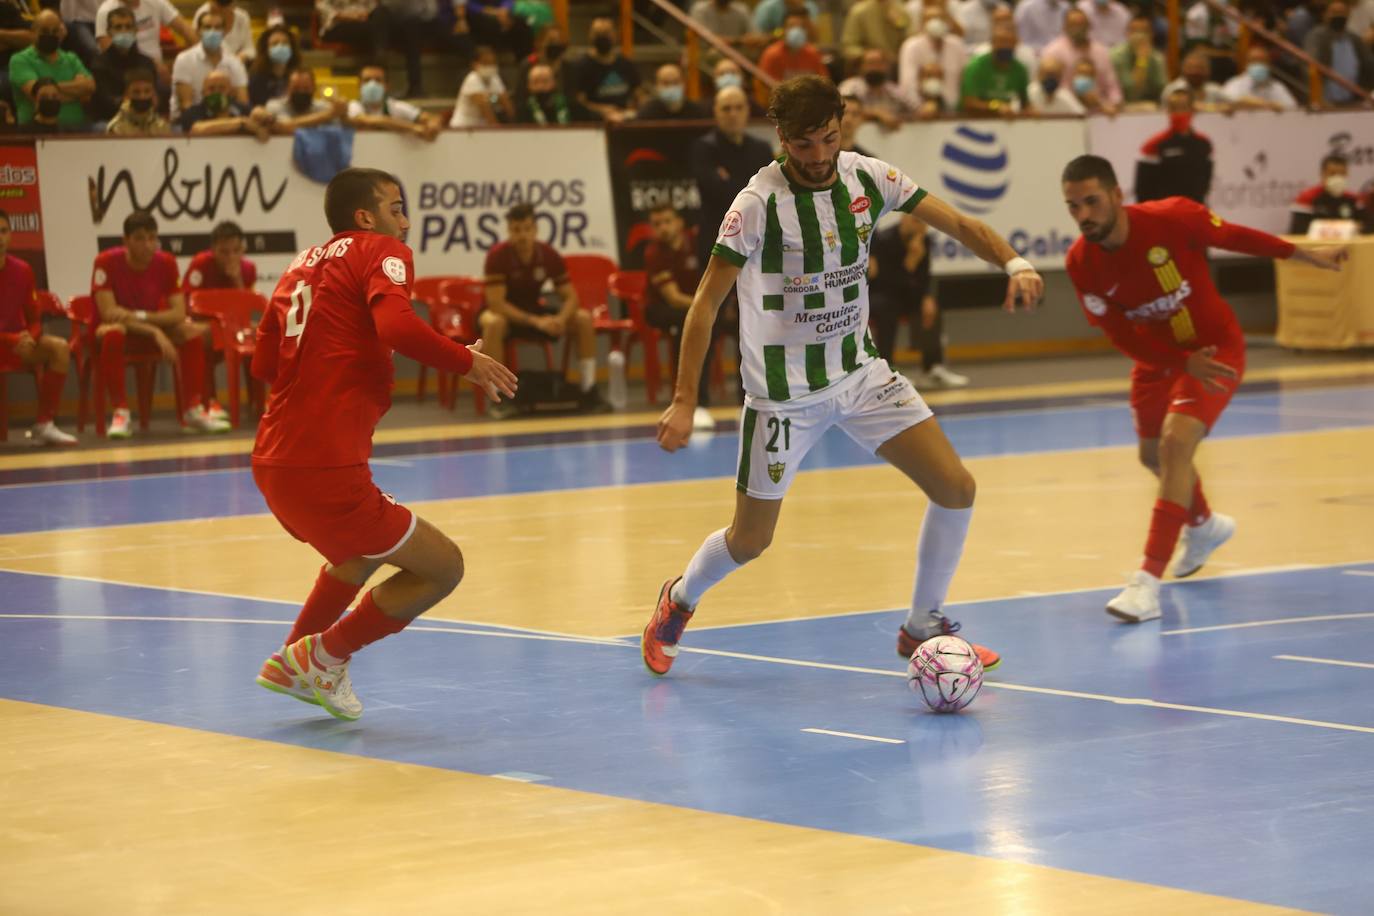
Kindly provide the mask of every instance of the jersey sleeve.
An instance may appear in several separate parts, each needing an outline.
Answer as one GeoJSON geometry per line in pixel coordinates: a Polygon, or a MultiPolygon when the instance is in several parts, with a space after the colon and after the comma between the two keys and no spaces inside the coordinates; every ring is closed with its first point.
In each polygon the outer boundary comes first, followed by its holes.
{"type": "Polygon", "coordinates": [[[91,295],[95,296],[99,291],[108,291],[114,294],[113,275],[114,260],[109,256],[112,252],[104,252],[97,256],[94,263],[91,284],[91,295]]]}
{"type": "Polygon", "coordinates": [[[1295,245],[1274,235],[1247,227],[1229,223],[1203,205],[1187,198],[1172,198],[1164,205],[1188,227],[1190,237],[1196,246],[1201,248],[1212,247],[1256,257],[1286,259],[1294,253],[1295,245]]]}
{"type": "Polygon", "coordinates": [[[755,191],[746,188],[737,195],[719,228],[716,241],[711,251],[712,255],[720,257],[736,267],[743,267],[751,255],[762,243],[766,229],[767,217],[767,206],[755,191]]]}
{"type": "Polygon", "coordinates": [[[364,298],[369,308],[374,307],[379,300],[388,297],[400,297],[409,305],[411,298],[411,288],[414,278],[413,257],[409,248],[399,241],[385,236],[377,236],[378,243],[368,247],[363,277],[364,298]]]}
{"type": "Polygon", "coordinates": [[[896,211],[910,213],[928,193],[896,167],[881,160],[861,156],[858,168],[860,179],[869,193],[877,192],[882,202],[881,213],[896,211]]]}

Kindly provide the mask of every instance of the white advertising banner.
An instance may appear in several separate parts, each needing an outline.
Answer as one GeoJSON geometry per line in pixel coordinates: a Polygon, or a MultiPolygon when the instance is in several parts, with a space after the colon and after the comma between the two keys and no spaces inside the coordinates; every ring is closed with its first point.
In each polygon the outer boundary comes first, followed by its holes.
{"type": "MultiPolygon", "coordinates": [[[[1290,204],[1299,192],[1320,182],[1320,159],[1331,152],[1349,157],[1351,190],[1374,187],[1374,112],[1306,113],[1244,112],[1229,116],[1205,112],[1194,117],[1194,129],[1209,138],[1213,146],[1214,172],[1208,204],[1227,220],[1278,234],[1288,231],[1290,204]]],[[[1091,119],[1088,128],[1089,151],[1111,160],[1130,202],[1134,200],[1133,191],[1136,164],[1145,141],[1168,126],[1162,113],[1091,119]]]]}
{"type": "MultiPolygon", "coordinates": [[[[134,209],[149,209],[157,219],[163,248],[177,256],[184,270],[188,258],[208,246],[208,235],[215,222],[232,219],[246,231],[248,254],[259,267],[259,290],[266,292],[300,249],[327,240],[331,234],[323,215],[323,185],[304,176],[292,163],[292,138],[275,138],[264,144],[250,138],[67,139],[38,142],[38,162],[50,288],[65,297],[89,291],[91,265],[98,251],[120,242],[122,220],[134,209]]],[[[599,130],[513,130],[443,133],[434,144],[395,134],[359,132],[355,137],[352,164],[390,170],[402,180],[411,226],[408,242],[414,251],[417,274],[481,274],[486,251],[505,236],[503,213],[520,201],[534,204],[541,237],[563,252],[615,255],[616,238],[604,133],[599,130]]]]}
{"type": "MultiPolygon", "coordinates": [[[[1065,253],[1079,234],[1063,203],[1059,178],[1062,168],[1072,158],[1086,152],[1084,124],[1076,120],[1015,121],[1009,122],[987,120],[964,123],[949,121],[908,125],[890,134],[868,125],[858,135],[858,144],[904,171],[926,190],[964,212],[978,217],[1007,238],[1015,250],[1041,269],[1062,268],[1065,253]]],[[[993,270],[956,241],[940,235],[932,253],[932,269],[937,275],[993,270]]]]}

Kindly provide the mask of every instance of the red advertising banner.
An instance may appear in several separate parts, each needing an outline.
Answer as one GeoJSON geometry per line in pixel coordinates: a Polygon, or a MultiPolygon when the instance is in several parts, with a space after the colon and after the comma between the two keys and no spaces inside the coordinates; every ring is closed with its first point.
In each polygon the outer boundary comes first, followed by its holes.
{"type": "Polygon", "coordinates": [[[8,252],[26,261],[34,268],[37,288],[47,289],[47,279],[39,191],[36,149],[31,146],[0,145],[0,208],[8,214],[12,233],[8,252]]]}

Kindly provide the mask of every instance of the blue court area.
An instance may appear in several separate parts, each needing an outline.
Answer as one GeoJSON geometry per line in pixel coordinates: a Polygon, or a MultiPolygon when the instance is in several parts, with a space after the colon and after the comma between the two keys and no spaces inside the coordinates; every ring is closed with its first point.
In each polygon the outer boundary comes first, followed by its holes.
{"type": "Polygon", "coordinates": [[[1374,658],[1374,563],[1230,577],[1170,586],[1163,626],[1115,627],[1101,614],[1105,591],[961,604],[951,612],[1008,655],[967,714],[941,717],[925,712],[907,688],[891,639],[903,614],[893,611],[696,631],[669,679],[653,680],[642,669],[635,637],[600,642],[458,624],[421,624],[357,657],[353,672],[369,710],[362,722],[346,724],[253,686],[251,674],[283,636],[295,608],[282,604],[0,572],[9,611],[0,621],[0,696],[382,759],[407,762],[960,851],[1324,912],[1368,913],[1365,860],[1374,805],[1374,666],[1346,667],[1328,662],[1374,658]],[[1284,622],[1319,606],[1331,619],[1284,622]]]}

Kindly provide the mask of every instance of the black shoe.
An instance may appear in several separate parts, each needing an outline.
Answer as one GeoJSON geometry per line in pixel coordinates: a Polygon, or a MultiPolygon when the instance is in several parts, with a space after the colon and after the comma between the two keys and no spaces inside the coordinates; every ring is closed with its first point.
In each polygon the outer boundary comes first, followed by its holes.
{"type": "Polygon", "coordinates": [[[579,401],[579,413],[602,414],[613,412],[614,408],[602,396],[598,388],[594,387],[581,394],[579,401]]]}
{"type": "Polygon", "coordinates": [[[519,409],[512,400],[505,400],[490,405],[487,412],[489,417],[493,420],[505,420],[510,419],[518,415],[519,409]]]}

